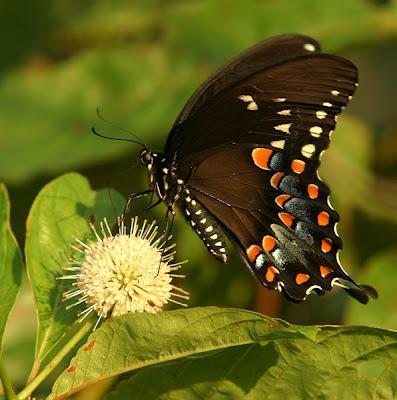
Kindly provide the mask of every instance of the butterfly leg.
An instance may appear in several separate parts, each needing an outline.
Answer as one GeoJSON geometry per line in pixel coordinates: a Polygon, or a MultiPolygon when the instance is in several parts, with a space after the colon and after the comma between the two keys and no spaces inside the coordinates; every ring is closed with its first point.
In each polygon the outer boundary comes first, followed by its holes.
{"type": "Polygon", "coordinates": [[[153,190],[151,189],[146,190],[141,192],[130,194],[126,203],[122,214],[120,218],[120,223],[124,221],[125,217],[125,215],[127,212],[133,200],[135,200],[144,196],[146,196],[153,192],[153,190]]]}
{"type": "Polygon", "coordinates": [[[149,204],[144,210],[145,214],[145,216],[147,212],[152,209],[158,205],[162,203],[163,200],[162,199],[158,199],[155,203],[151,204],[149,204]]]}
{"type": "Polygon", "coordinates": [[[160,268],[164,253],[166,251],[168,242],[171,237],[175,216],[175,212],[173,208],[174,207],[168,207],[166,214],[165,221],[166,221],[165,225],[164,234],[164,238],[165,238],[162,250],[159,264],[158,269],[156,276],[158,276],[160,269],[160,268]],[[171,222],[169,222],[169,214],[173,215],[171,216],[171,222]]]}

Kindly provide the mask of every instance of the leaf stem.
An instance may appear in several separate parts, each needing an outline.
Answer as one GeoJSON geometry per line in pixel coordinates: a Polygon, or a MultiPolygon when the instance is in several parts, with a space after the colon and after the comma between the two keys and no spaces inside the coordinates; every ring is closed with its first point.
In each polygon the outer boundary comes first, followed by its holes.
{"type": "Polygon", "coordinates": [[[32,393],[43,381],[54,369],[73,348],[93,327],[93,321],[86,321],[76,333],[63,347],[47,365],[43,369],[26,387],[13,398],[19,400],[24,400],[28,398],[32,393]]]}
{"type": "Polygon", "coordinates": [[[0,378],[6,395],[6,399],[9,400],[17,400],[17,397],[12,387],[11,381],[10,380],[3,362],[3,360],[0,355],[0,378]]]}

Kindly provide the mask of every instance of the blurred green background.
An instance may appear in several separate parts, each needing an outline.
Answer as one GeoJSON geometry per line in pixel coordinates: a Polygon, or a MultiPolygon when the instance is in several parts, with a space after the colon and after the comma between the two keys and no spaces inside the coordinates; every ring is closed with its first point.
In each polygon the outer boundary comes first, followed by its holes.
{"type": "MultiPolygon", "coordinates": [[[[339,290],[321,298],[312,296],[302,305],[288,304],[277,295],[260,290],[235,252],[226,266],[211,257],[191,229],[178,216],[175,231],[179,259],[190,259],[184,269],[187,275],[182,285],[191,292],[191,306],[214,305],[254,309],[295,323],[310,324],[348,323],[373,325],[397,329],[396,291],[397,261],[397,1],[349,0],[320,1],[316,0],[233,1],[155,0],[137,1],[39,0],[28,2],[20,0],[3,0],[0,4],[0,178],[9,187],[12,203],[12,223],[19,241],[23,246],[25,222],[32,201],[43,185],[58,175],[72,170],[81,172],[89,178],[94,188],[113,187],[125,195],[145,189],[148,185],[145,167],[134,166],[139,148],[128,143],[101,139],[89,133],[91,126],[108,135],[129,138],[128,134],[106,124],[96,117],[96,107],[111,121],[139,135],[152,149],[161,150],[173,121],[195,88],[212,72],[235,54],[258,41],[274,34],[295,32],[313,35],[323,46],[324,50],[347,57],[357,65],[360,75],[360,87],[348,108],[339,120],[330,149],[324,157],[320,175],[331,186],[333,204],[341,214],[340,232],[344,242],[342,262],[355,278],[376,287],[381,299],[366,306],[355,303],[339,290]]],[[[35,315],[29,288],[26,282],[13,313],[6,334],[5,357],[13,382],[21,386],[33,360],[35,315]]],[[[151,214],[162,222],[166,209],[162,205],[151,214]]],[[[146,202],[137,202],[133,212],[139,214],[146,202]]]]}

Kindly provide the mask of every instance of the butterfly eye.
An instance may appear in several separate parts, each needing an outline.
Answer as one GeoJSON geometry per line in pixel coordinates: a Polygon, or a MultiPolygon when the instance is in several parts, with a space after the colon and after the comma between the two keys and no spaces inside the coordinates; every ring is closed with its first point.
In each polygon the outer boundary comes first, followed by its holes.
{"type": "Polygon", "coordinates": [[[143,149],[140,154],[140,161],[142,165],[148,165],[152,163],[153,161],[153,157],[152,153],[148,150],[147,149],[143,149]]]}

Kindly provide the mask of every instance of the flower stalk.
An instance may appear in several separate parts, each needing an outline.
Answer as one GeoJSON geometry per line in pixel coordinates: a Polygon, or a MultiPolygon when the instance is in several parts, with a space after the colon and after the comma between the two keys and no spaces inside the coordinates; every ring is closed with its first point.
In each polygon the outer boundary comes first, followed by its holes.
{"type": "Polygon", "coordinates": [[[33,392],[47,377],[54,369],[64,358],[92,329],[94,325],[92,321],[86,321],[80,328],[70,339],[54,357],[43,369],[26,387],[13,398],[9,397],[9,399],[20,400],[24,400],[28,398],[33,392]]]}
{"type": "Polygon", "coordinates": [[[3,361],[2,357],[0,355],[0,377],[6,397],[7,400],[16,400],[18,399],[14,391],[10,380],[3,361]]]}

